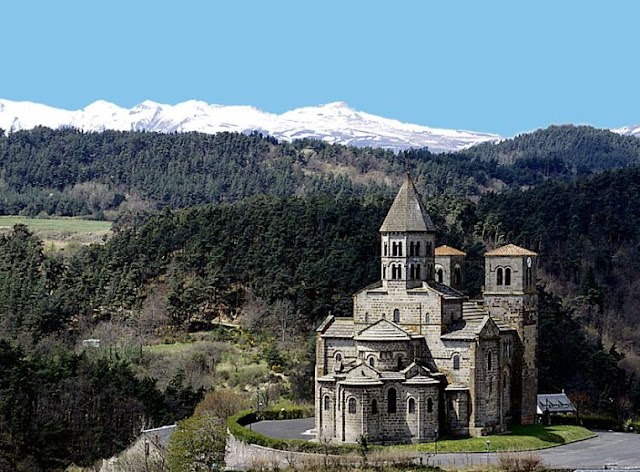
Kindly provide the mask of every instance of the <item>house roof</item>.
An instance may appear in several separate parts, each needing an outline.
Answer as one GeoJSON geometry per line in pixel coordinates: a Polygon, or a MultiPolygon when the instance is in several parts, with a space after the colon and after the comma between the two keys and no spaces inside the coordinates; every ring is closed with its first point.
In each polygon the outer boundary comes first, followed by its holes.
{"type": "Polygon", "coordinates": [[[417,191],[413,182],[409,174],[407,176],[396,197],[380,229],[381,232],[435,232],[436,228],[426,210],[423,203],[420,195],[417,191]]]}
{"type": "Polygon", "coordinates": [[[514,244],[509,244],[499,247],[485,253],[485,257],[500,256],[537,256],[537,253],[534,252],[521,247],[514,244]]]}
{"type": "Polygon", "coordinates": [[[334,317],[327,323],[323,323],[317,330],[322,333],[320,337],[341,338],[351,338],[354,334],[354,322],[352,317],[334,317]]]}
{"type": "Polygon", "coordinates": [[[177,424],[174,424],[151,429],[142,430],[143,435],[147,437],[153,444],[162,449],[166,449],[170,438],[177,428],[177,424]]]}
{"type": "Polygon", "coordinates": [[[413,335],[396,324],[386,319],[381,319],[360,331],[354,338],[357,341],[403,341],[410,340],[413,335]]]}
{"type": "Polygon", "coordinates": [[[551,413],[574,413],[577,411],[565,393],[558,393],[554,394],[541,394],[537,395],[537,414],[543,414],[547,410],[551,413]]]}
{"type": "Polygon", "coordinates": [[[447,245],[442,245],[437,247],[436,247],[434,251],[435,252],[435,256],[466,256],[466,253],[460,250],[453,247],[451,247],[447,245]]]}

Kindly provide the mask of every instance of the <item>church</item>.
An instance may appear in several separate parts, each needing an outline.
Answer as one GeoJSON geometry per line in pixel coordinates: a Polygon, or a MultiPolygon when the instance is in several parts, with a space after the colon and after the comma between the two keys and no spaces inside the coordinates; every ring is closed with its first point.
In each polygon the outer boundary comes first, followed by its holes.
{"type": "Polygon", "coordinates": [[[408,174],[380,229],[381,241],[380,280],[362,289],[353,296],[353,311],[350,317],[328,316],[317,329],[315,383],[316,428],[318,441],[355,442],[365,434],[370,443],[416,443],[434,441],[441,435],[480,436],[505,431],[509,423],[529,424],[535,422],[537,385],[536,349],[537,335],[536,253],[511,243],[484,253],[485,279],[482,299],[471,300],[460,291],[464,280],[465,253],[449,246],[436,246],[436,229],[411,178],[408,174]]]}

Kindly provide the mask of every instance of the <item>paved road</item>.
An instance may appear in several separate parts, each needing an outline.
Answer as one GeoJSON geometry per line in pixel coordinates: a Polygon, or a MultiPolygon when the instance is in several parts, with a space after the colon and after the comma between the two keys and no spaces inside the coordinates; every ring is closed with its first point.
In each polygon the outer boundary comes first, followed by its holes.
{"type": "MultiPolygon", "coordinates": [[[[577,468],[590,469],[603,468],[605,464],[616,464],[621,468],[637,468],[640,472],[640,434],[599,431],[597,437],[576,443],[533,452],[541,457],[545,465],[552,468],[577,468]]],[[[253,428],[263,434],[284,439],[314,439],[310,431],[314,426],[314,418],[307,418],[298,420],[264,421],[254,424],[253,428]]],[[[477,464],[495,463],[498,458],[498,454],[471,453],[467,454],[450,454],[422,455],[423,462],[444,466],[461,466],[477,464]]]]}

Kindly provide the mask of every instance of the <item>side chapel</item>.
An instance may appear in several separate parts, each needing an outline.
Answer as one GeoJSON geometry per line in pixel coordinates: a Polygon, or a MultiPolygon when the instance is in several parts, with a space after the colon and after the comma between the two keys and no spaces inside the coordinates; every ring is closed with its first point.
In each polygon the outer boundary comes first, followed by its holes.
{"type": "Polygon", "coordinates": [[[464,252],[448,246],[435,247],[435,227],[411,179],[408,174],[381,227],[381,279],[353,295],[353,312],[351,317],[328,316],[317,329],[315,391],[317,440],[354,443],[362,434],[375,443],[429,442],[444,434],[480,436],[504,431],[510,422],[528,424],[535,422],[537,385],[536,349],[537,335],[536,253],[509,243],[485,254],[485,284],[482,300],[470,300],[460,292],[464,278],[464,252]]]}

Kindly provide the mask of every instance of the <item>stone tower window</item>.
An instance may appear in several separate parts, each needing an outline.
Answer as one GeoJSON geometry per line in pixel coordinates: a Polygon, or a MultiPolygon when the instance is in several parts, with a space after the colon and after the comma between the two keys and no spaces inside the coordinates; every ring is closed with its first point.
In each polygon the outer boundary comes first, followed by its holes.
{"type": "Polygon", "coordinates": [[[398,254],[398,247],[396,242],[393,242],[392,245],[392,254],[393,256],[397,256],[398,254]]]}
{"type": "Polygon", "coordinates": [[[403,359],[402,355],[398,355],[397,360],[396,358],[397,368],[399,370],[401,370],[403,366],[403,359]]]}
{"type": "Polygon", "coordinates": [[[378,414],[378,408],[376,399],[373,399],[371,405],[371,413],[374,414],[378,414]]]}
{"type": "Polygon", "coordinates": [[[415,251],[415,256],[420,256],[420,241],[416,242],[415,251]]]}
{"type": "Polygon", "coordinates": [[[369,313],[367,312],[365,312],[364,319],[365,323],[369,323],[369,313]]]}
{"type": "Polygon", "coordinates": [[[426,255],[428,256],[432,255],[432,246],[431,242],[427,242],[426,245],[426,255]]]}
{"type": "Polygon", "coordinates": [[[356,400],[354,397],[350,397],[348,401],[348,413],[353,414],[357,413],[356,412],[356,400]]]}
{"type": "Polygon", "coordinates": [[[437,282],[442,283],[443,283],[443,270],[442,268],[438,268],[436,271],[436,278],[437,282]]]}
{"type": "Polygon", "coordinates": [[[325,395],[323,399],[324,406],[324,410],[327,411],[330,409],[330,399],[329,395],[325,395]]]}
{"type": "Polygon", "coordinates": [[[454,269],[453,280],[453,284],[456,285],[460,285],[461,283],[461,267],[458,265],[456,265],[454,269]]]}
{"type": "Polygon", "coordinates": [[[414,256],[415,252],[415,246],[413,241],[411,242],[410,243],[409,250],[409,254],[410,256],[414,256]]]}
{"type": "Polygon", "coordinates": [[[428,398],[427,403],[427,411],[428,413],[432,413],[433,411],[433,400],[430,398],[428,398]]]}
{"type": "Polygon", "coordinates": [[[410,267],[410,279],[414,279],[415,277],[415,268],[413,264],[411,264],[410,267]]]}
{"type": "Polygon", "coordinates": [[[398,323],[400,322],[400,310],[398,309],[394,309],[393,314],[393,322],[398,323]]]}
{"type": "Polygon", "coordinates": [[[408,401],[408,413],[410,414],[414,414],[415,412],[415,399],[411,398],[408,401]]]}
{"type": "Polygon", "coordinates": [[[505,271],[505,285],[507,286],[511,285],[511,270],[510,268],[506,268],[505,271]]]}
{"type": "Polygon", "coordinates": [[[487,354],[487,370],[492,370],[492,352],[490,349],[487,354]]]}
{"type": "Polygon", "coordinates": [[[453,369],[455,370],[459,370],[460,368],[460,357],[458,354],[454,354],[453,359],[453,369]]]}
{"type": "Polygon", "coordinates": [[[388,413],[396,413],[397,405],[397,394],[395,389],[391,387],[388,391],[387,396],[387,409],[388,413]]]}
{"type": "Polygon", "coordinates": [[[375,368],[375,357],[372,356],[368,358],[368,363],[370,367],[375,368]]]}
{"type": "Polygon", "coordinates": [[[498,268],[496,271],[496,282],[498,286],[503,285],[503,270],[502,268],[498,268]]]}
{"type": "Polygon", "coordinates": [[[420,275],[421,269],[421,267],[419,263],[416,267],[415,278],[417,279],[421,279],[421,273],[420,275]]]}
{"type": "Polygon", "coordinates": [[[337,362],[341,362],[343,358],[341,353],[339,352],[338,351],[335,355],[335,361],[337,362]]]}
{"type": "Polygon", "coordinates": [[[387,256],[388,254],[388,245],[385,241],[384,246],[384,256],[387,256]]]}
{"type": "Polygon", "coordinates": [[[386,265],[383,265],[382,271],[383,279],[386,279],[386,265]]]}
{"type": "Polygon", "coordinates": [[[402,256],[402,242],[399,242],[398,245],[398,255],[401,256],[402,256]]]}

